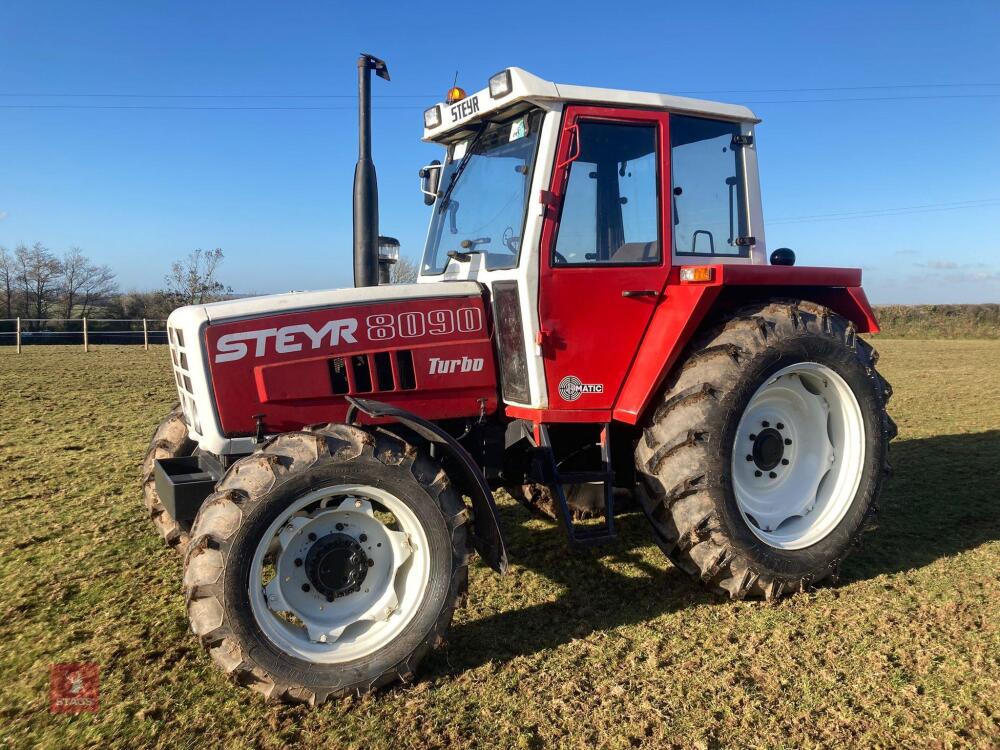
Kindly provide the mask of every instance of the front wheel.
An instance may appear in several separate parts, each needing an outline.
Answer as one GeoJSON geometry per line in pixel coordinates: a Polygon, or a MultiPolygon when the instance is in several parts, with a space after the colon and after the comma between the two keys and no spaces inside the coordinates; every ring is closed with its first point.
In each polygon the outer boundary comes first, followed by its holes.
{"type": "Polygon", "coordinates": [[[233,466],[197,515],[185,564],[184,583],[191,625],[218,665],[241,682],[277,700],[318,704],[331,697],[362,693],[393,681],[411,679],[422,656],[442,642],[455,608],[465,591],[467,578],[466,508],[439,466],[429,456],[384,430],[367,431],[344,425],[330,425],[306,432],[281,435],[233,466]]]}
{"type": "Polygon", "coordinates": [[[671,378],[640,439],[635,457],[642,482],[641,501],[660,545],[679,567],[732,597],[763,596],[770,599],[829,577],[856,542],[874,512],[883,477],[888,473],[888,444],[896,430],[885,409],[892,390],[875,370],[876,354],[847,321],[823,307],[809,302],[775,301],[741,309],[691,345],[688,359],[671,378]]]}

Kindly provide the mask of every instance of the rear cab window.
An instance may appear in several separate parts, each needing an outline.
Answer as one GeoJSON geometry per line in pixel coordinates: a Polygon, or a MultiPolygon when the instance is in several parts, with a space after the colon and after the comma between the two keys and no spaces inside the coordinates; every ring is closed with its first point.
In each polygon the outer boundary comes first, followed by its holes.
{"type": "Polygon", "coordinates": [[[673,252],[678,257],[716,257],[749,258],[750,244],[743,240],[748,233],[745,207],[746,203],[742,149],[737,142],[741,132],[739,124],[688,116],[670,115],[671,164],[671,205],[673,220],[673,252]]]}

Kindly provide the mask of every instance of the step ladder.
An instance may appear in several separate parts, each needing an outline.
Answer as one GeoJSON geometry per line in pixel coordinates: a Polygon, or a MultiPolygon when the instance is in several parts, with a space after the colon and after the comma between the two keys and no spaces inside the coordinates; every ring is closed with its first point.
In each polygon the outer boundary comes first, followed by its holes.
{"type": "Polygon", "coordinates": [[[600,433],[601,471],[560,472],[555,460],[555,456],[546,424],[539,425],[540,448],[545,456],[548,483],[555,495],[559,509],[560,521],[566,531],[570,545],[581,547],[594,545],[610,541],[616,538],[616,532],[614,520],[614,474],[611,463],[610,442],[610,424],[602,423],[600,433]],[[563,486],[583,483],[601,483],[603,487],[604,501],[604,524],[580,527],[575,524],[563,486]]]}

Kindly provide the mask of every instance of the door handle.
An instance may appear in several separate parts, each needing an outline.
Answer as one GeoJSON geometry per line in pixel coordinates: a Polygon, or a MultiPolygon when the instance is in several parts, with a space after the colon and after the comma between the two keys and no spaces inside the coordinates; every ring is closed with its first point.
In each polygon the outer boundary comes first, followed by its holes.
{"type": "Polygon", "coordinates": [[[622,290],[622,297],[656,297],[659,293],[655,290],[622,290]]]}

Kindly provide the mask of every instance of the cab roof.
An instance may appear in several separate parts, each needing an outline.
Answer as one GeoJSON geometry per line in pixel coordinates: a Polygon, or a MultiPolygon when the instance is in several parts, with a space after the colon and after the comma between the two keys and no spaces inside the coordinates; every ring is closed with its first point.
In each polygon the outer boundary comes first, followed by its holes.
{"type": "Polygon", "coordinates": [[[450,141],[452,136],[464,132],[468,125],[488,119],[491,114],[501,110],[515,109],[517,104],[536,105],[548,108],[561,103],[580,103],[602,105],[615,105],[648,108],[731,121],[756,123],[760,121],[751,110],[744,106],[665,94],[562,84],[546,81],[520,68],[507,68],[511,82],[510,92],[493,99],[488,86],[454,104],[440,103],[436,105],[440,110],[440,125],[424,129],[423,141],[450,141]]]}

